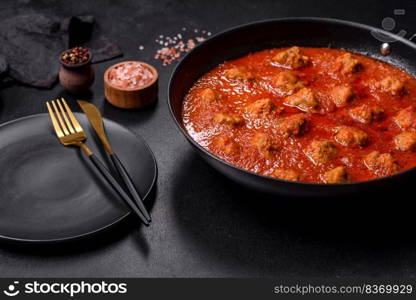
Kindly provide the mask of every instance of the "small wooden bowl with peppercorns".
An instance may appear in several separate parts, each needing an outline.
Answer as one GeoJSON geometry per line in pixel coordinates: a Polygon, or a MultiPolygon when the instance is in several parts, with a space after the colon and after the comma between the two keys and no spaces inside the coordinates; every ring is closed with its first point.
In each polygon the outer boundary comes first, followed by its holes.
{"type": "Polygon", "coordinates": [[[59,73],[59,80],[61,85],[71,93],[78,94],[86,91],[93,83],[95,78],[95,74],[91,64],[92,56],[91,52],[87,48],[81,47],[73,47],[75,48],[68,49],[64,51],[60,54],[60,59],[61,67],[59,73]]]}
{"type": "Polygon", "coordinates": [[[104,90],[106,99],[114,106],[125,109],[137,109],[154,102],[157,97],[158,91],[158,72],[154,67],[146,63],[138,61],[125,61],[115,64],[107,69],[104,75],[104,90]]]}

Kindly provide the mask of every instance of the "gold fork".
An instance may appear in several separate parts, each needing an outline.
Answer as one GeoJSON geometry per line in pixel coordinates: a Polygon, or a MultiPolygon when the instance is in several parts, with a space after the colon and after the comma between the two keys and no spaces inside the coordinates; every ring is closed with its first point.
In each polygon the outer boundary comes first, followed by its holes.
{"type": "Polygon", "coordinates": [[[111,186],[121,197],[126,203],[136,214],[147,227],[149,223],[142,213],[105,166],[85,143],[87,137],[83,129],[75,117],[65,100],[62,97],[61,100],[57,99],[46,103],[56,135],[61,143],[66,146],[76,146],[82,149],[83,152],[89,157],[93,164],[99,171],[111,186]]]}

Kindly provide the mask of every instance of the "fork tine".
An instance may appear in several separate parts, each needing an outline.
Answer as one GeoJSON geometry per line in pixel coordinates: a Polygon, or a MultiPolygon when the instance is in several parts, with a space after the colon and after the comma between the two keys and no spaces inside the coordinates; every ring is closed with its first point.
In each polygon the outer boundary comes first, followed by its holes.
{"type": "Polygon", "coordinates": [[[60,138],[64,136],[64,134],[56,119],[53,111],[49,103],[47,101],[46,103],[51,120],[55,131],[59,139],[60,138]]]}
{"type": "Polygon", "coordinates": [[[67,112],[63,108],[59,99],[56,100],[56,101],[59,108],[63,116],[63,118],[70,133],[75,133],[75,130],[74,130],[72,125],[67,116],[67,112]]]}
{"type": "Polygon", "coordinates": [[[54,109],[58,120],[60,125],[61,125],[63,131],[65,135],[69,135],[69,131],[68,131],[64,122],[62,119],[60,112],[55,103],[53,99],[52,101],[51,100],[52,104],[52,105],[54,109]]]}
{"type": "Polygon", "coordinates": [[[66,102],[64,98],[61,98],[63,104],[66,109],[66,111],[68,114],[71,121],[74,126],[76,132],[83,132],[83,130],[81,126],[77,120],[69,107],[66,102]]]}

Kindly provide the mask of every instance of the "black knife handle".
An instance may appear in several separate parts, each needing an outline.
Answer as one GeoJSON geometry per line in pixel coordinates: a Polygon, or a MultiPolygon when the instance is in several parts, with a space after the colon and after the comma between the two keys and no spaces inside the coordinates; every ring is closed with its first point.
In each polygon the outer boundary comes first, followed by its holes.
{"type": "Polygon", "coordinates": [[[128,190],[135,201],[140,210],[149,222],[151,221],[151,217],[144,205],[141,198],[138,193],[136,188],[135,187],[133,182],[126,169],[118,157],[115,153],[109,155],[118,172],[122,180],[125,184],[128,190]]]}
{"type": "Polygon", "coordinates": [[[112,187],[121,197],[126,203],[134,212],[141,220],[146,226],[149,226],[149,223],[145,217],[142,213],[137,207],[131,199],[126,193],[116,180],[111,174],[105,166],[96,156],[96,155],[93,154],[89,156],[90,159],[94,165],[100,172],[107,181],[112,187]]]}

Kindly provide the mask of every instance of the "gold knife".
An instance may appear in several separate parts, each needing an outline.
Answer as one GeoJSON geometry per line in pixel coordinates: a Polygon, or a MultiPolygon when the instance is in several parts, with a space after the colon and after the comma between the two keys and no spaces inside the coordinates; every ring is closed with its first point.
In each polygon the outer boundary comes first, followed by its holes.
{"type": "Polygon", "coordinates": [[[109,155],[120,176],[139,209],[150,223],[151,217],[144,205],[141,198],[138,193],[131,178],[128,173],[126,169],[118,157],[114,152],[110,144],[106,135],[102,118],[101,114],[97,107],[89,102],[78,100],[78,103],[83,111],[87,117],[90,123],[103,145],[106,151],[109,155]]]}

